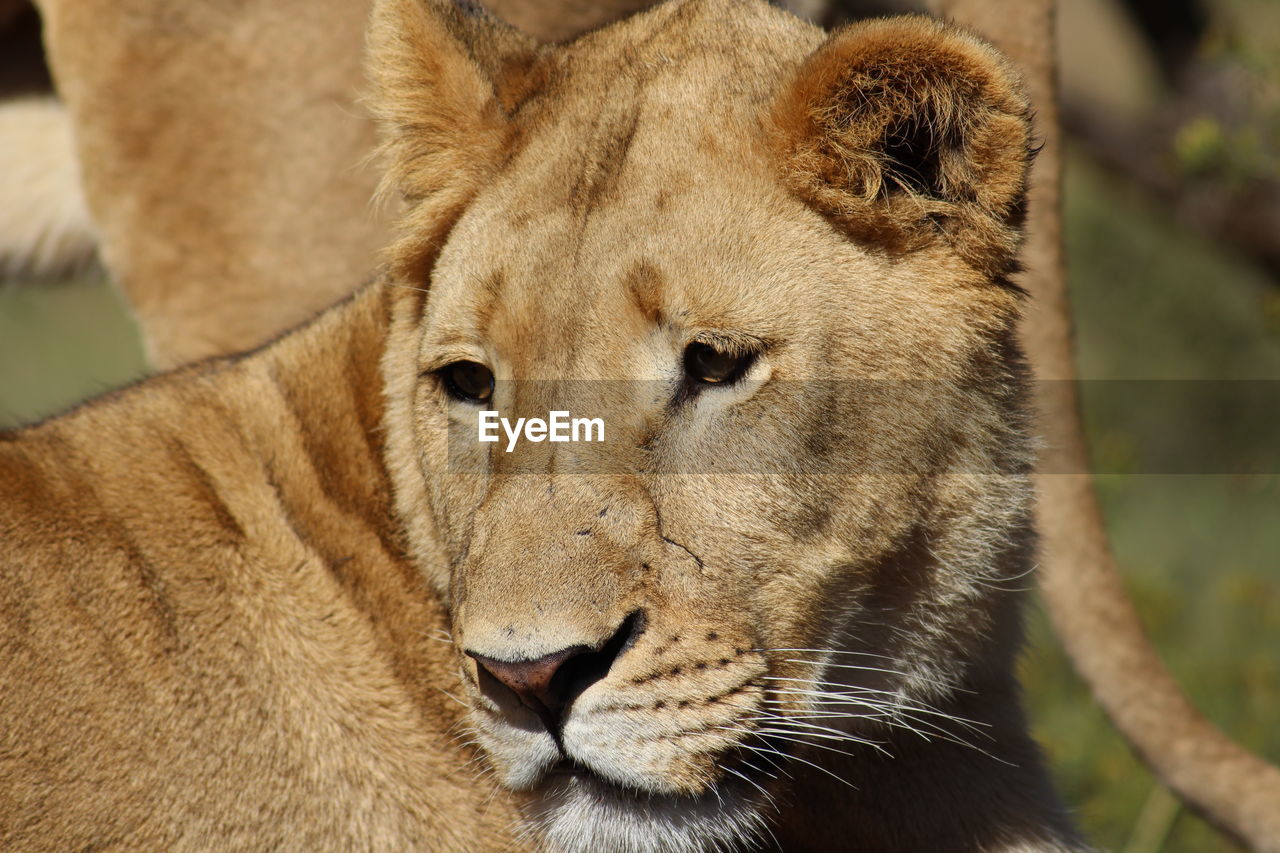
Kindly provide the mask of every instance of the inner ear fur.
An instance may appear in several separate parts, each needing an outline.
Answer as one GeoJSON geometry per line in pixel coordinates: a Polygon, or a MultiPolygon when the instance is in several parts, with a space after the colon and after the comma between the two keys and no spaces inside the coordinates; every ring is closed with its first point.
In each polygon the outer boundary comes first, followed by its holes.
{"type": "Polygon", "coordinates": [[[1031,155],[1030,107],[1017,73],[994,48],[962,30],[920,15],[859,23],[837,31],[803,63],[774,106],[773,117],[786,184],[855,239],[892,253],[905,253],[944,238],[966,262],[992,276],[1001,276],[1014,266],[1023,221],[1027,171],[1031,155]]]}
{"type": "Polygon", "coordinates": [[[477,191],[506,158],[512,135],[509,115],[530,92],[538,57],[537,42],[502,22],[473,2],[446,0],[377,0],[372,14],[367,47],[367,66],[372,88],[368,101],[379,127],[384,176],[380,195],[397,195],[409,203],[399,227],[401,238],[388,252],[392,272],[404,278],[421,278],[444,234],[477,191]]]}

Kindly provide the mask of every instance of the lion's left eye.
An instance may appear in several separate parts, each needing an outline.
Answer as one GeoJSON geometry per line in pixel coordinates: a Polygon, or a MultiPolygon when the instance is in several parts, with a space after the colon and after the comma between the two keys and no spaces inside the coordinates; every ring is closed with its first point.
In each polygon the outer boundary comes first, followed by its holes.
{"type": "Polygon", "coordinates": [[[451,397],[462,402],[477,404],[487,403],[491,399],[494,388],[494,377],[490,368],[477,362],[463,360],[451,363],[438,371],[446,391],[451,397]]]}
{"type": "Polygon", "coordinates": [[[686,347],[684,355],[684,366],[686,375],[689,379],[701,384],[731,384],[741,379],[750,367],[756,357],[756,353],[733,353],[720,350],[706,343],[695,341],[686,347]]]}

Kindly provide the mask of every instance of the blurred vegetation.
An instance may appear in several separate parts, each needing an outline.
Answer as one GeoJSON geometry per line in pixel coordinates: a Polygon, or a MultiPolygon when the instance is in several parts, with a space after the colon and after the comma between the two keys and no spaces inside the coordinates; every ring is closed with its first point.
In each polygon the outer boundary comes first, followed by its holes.
{"type": "Polygon", "coordinates": [[[1135,185],[1169,209],[1182,225],[1235,249],[1280,280],[1280,4],[1272,0],[1181,0],[1163,5],[1155,0],[1073,0],[1060,4],[1064,126],[1077,143],[1117,178],[1135,185]],[[1147,15],[1125,13],[1144,8],[1147,15]]]}
{"type": "MultiPolygon", "coordinates": [[[[1067,170],[1065,230],[1082,377],[1093,379],[1280,380],[1280,4],[1270,0],[1204,0],[1202,27],[1181,54],[1131,28],[1114,0],[1066,0],[1061,5],[1064,108],[1073,149],[1067,170]]],[[[1251,475],[1134,475],[1098,477],[1097,486],[1118,560],[1153,639],[1197,706],[1241,743],[1274,762],[1280,762],[1280,481],[1274,460],[1251,475]]],[[[1050,756],[1066,799],[1077,808],[1081,826],[1098,847],[1130,853],[1197,853],[1235,849],[1163,791],[1124,746],[1070,669],[1041,611],[1030,622],[1031,643],[1023,667],[1036,732],[1050,756]]],[[[1092,450],[1100,470],[1123,471],[1133,454],[1130,385],[1089,382],[1082,387],[1092,450]]],[[[1167,430],[1203,442],[1239,440],[1239,424],[1221,424],[1216,432],[1195,435],[1216,413],[1168,421],[1167,430]]],[[[1251,424],[1274,449],[1280,422],[1251,424]]]]}
{"type": "MultiPolygon", "coordinates": [[[[1105,475],[1096,481],[1117,557],[1153,639],[1196,705],[1241,743],[1274,761],[1280,761],[1280,538],[1280,479],[1273,474],[1207,475],[1105,475]]],[[[1267,277],[1245,261],[1178,226],[1169,212],[1076,155],[1067,160],[1066,235],[1082,377],[1089,379],[1280,379],[1280,337],[1260,311],[1273,289],[1267,277]]],[[[1081,827],[1100,848],[1131,853],[1201,853],[1236,849],[1165,794],[1128,750],[1071,669],[1038,607],[1030,618],[1030,647],[1022,666],[1035,732],[1047,751],[1066,800],[1077,809],[1081,827]]],[[[1126,383],[1086,382],[1083,389],[1092,448],[1102,468],[1120,470],[1127,437],[1117,430],[1133,405],[1126,383]]]]}
{"type": "Polygon", "coordinates": [[[0,286],[0,429],[54,414],[82,400],[135,379],[146,371],[138,332],[117,290],[99,277],[87,277],[76,281],[34,284],[7,284],[0,286]]]}

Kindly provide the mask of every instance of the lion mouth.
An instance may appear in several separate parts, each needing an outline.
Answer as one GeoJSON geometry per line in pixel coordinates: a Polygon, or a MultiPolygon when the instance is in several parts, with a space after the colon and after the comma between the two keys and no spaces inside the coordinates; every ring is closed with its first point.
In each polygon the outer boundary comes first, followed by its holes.
{"type": "MultiPolygon", "coordinates": [[[[616,798],[651,799],[656,796],[671,799],[674,803],[683,800],[692,803],[706,797],[713,797],[729,788],[740,787],[763,791],[761,781],[753,778],[758,775],[771,776],[767,769],[752,759],[752,754],[764,751],[760,748],[754,748],[745,741],[728,748],[716,761],[721,776],[716,782],[709,782],[704,790],[682,794],[651,790],[636,782],[623,783],[586,763],[563,753],[561,758],[544,771],[539,785],[554,787],[576,781],[600,791],[606,791],[616,798]]],[[[774,743],[766,736],[755,735],[747,740],[758,740],[762,745],[768,743],[767,751],[778,759],[784,759],[789,752],[785,744],[774,743]]]]}
{"type": "Polygon", "coordinates": [[[625,672],[603,665],[619,657],[619,647],[637,635],[641,617],[634,613],[602,648],[580,652],[563,660],[506,663],[469,653],[476,661],[476,718],[481,741],[494,760],[506,785],[514,789],[550,791],[554,789],[592,790],[619,802],[649,797],[671,798],[669,802],[694,801],[711,791],[734,788],[750,799],[763,792],[773,774],[759,765],[760,756],[782,758],[780,744],[763,742],[762,722],[775,714],[761,706],[768,682],[762,660],[743,661],[750,654],[746,645],[700,657],[689,655],[661,660],[667,646],[657,646],[654,659],[625,672]],[[534,672],[521,681],[505,669],[534,672]]]}
{"type": "Polygon", "coordinates": [[[604,784],[613,786],[622,791],[621,787],[599,775],[589,767],[569,757],[565,757],[550,768],[544,778],[549,780],[563,778],[590,778],[604,784]]]}
{"type": "Polygon", "coordinates": [[[601,850],[652,851],[700,851],[749,847],[765,835],[775,807],[772,791],[792,742],[772,740],[760,721],[772,717],[766,702],[767,669],[744,642],[740,651],[713,650],[714,654],[663,660],[660,645],[645,666],[612,673],[578,695],[553,726],[514,694],[490,691],[504,705],[477,714],[486,726],[481,731],[508,787],[529,792],[524,811],[552,847],[572,853],[601,850]]]}

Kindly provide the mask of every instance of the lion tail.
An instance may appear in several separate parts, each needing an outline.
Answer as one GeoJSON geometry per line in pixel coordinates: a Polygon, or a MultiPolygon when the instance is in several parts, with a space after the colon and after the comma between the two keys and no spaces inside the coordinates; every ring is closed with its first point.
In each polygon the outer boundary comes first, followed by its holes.
{"type": "Polygon", "coordinates": [[[1023,285],[1030,295],[1023,331],[1027,353],[1038,379],[1036,407],[1049,445],[1041,470],[1050,471],[1037,477],[1039,531],[1043,560],[1039,583],[1050,618],[1072,662],[1114,725],[1157,778],[1197,813],[1245,848],[1262,853],[1280,853],[1280,769],[1239,746],[1198,711],[1160,658],[1128,596],[1112,550],[1094,492],[1079,405],[1069,303],[1060,236],[1060,155],[1052,49],[1055,0],[1030,0],[1015,5],[986,0],[931,0],[932,8],[992,39],[1025,69],[1044,145],[1033,171],[1023,285]]]}

